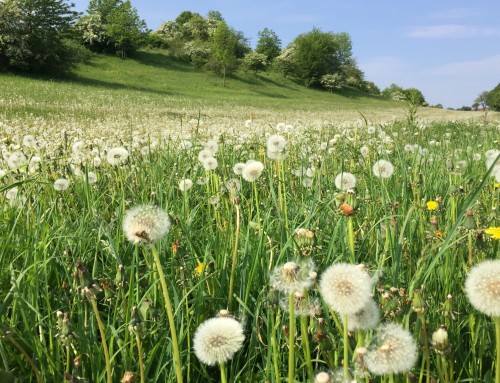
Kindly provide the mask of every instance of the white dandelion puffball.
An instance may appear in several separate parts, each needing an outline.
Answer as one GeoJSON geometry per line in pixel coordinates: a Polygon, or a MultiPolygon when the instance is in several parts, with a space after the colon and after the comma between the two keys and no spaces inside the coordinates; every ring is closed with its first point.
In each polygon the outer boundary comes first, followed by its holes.
{"type": "Polygon", "coordinates": [[[210,158],[206,158],[203,162],[203,166],[206,171],[211,171],[216,169],[218,165],[218,161],[214,158],[212,157],[208,157],[210,158]]]}
{"type": "Polygon", "coordinates": [[[500,260],[486,260],[474,266],[469,272],[465,282],[465,290],[470,303],[479,311],[491,317],[500,317],[500,260]]]}
{"type": "Polygon", "coordinates": [[[213,154],[210,150],[206,149],[202,149],[198,154],[198,158],[199,162],[203,164],[206,159],[214,157],[213,156],[213,154]]]}
{"type": "Polygon", "coordinates": [[[125,214],[123,221],[123,229],[127,240],[133,243],[150,243],[158,240],[166,236],[170,230],[171,224],[168,213],[158,206],[150,205],[138,205],[128,210],[125,214]]]}
{"type": "Polygon", "coordinates": [[[193,185],[193,181],[190,179],[184,179],[179,182],[179,188],[182,192],[186,192],[190,190],[191,189],[193,185]]]}
{"type": "Polygon", "coordinates": [[[280,152],[284,150],[286,145],[286,140],[283,136],[279,135],[272,135],[268,138],[267,143],[267,148],[268,152],[273,153],[275,153],[280,152]]]}
{"type": "Polygon", "coordinates": [[[390,178],[394,172],[394,168],[393,164],[389,161],[382,159],[374,163],[373,167],[372,168],[373,173],[376,177],[383,178],[390,178]]]}
{"type": "Polygon", "coordinates": [[[295,262],[288,262],[282,265],[275,267],[270,277],[270,282],[273,289],[284,292],[288,295],[298,292],[302,292],[312,286],[315,280],[315,264],[310,260],[302,264],[299,264],[295,262]]]}
{"type": "Polygon", "coordinates": [[[84,175],[84,179],[91,185],[96,183],[98,180],[97,175],[93,172],[90,171],[86,174],[88,175],[84,175]]]}
{"type": "Polygon", "coordinates": [[[347,191],[347,190],[355,188],[356,184],[356,177],[351,173],[347,172],[343,172],[339,174],[336,177],[334,182],[336,187],[341,190],[347,191]]]}
{"type": "Polygon", "coordinates": [[[249,182],[253,182],[257,180],[260,176],[264,170],[264,166],[262,162],[258,161],[252,161],[254,162],[247,163],[243,169],[242,174],[243,179],[244,179],[249,182]]]}
{"type": "Polygon", "coordinates": [[[240,322],[230,317],[216,317],[204,321],[198,328],[194,336],[193,343],[194,352],[199,360],[203,363],[210,366],[226,362],[232,359],[235,353],[240,350],[245,339],[243,326],[240,322]]]}
{"type": "Polygon", "coordinates": [[[335,311],[342,315],[354,315],[365,307],[371,299],[371,293],[373,280],[366,270],[356,265],[344,263],[338,263],[329,267],[322,275],[319,288],[325,302],[335,311]]]}
{"type": "Polygon", "coordinates": [[[410,333],[398,324],[385,324],[380,327],[380,332],[377,337],[377,344],[368,351],[364,359],[366,366],[370,372],[376,375],[395,374],[406,372],[413,367],[417,360],[417,347],[410,333]]]}
{"type": "Polygon", "coordinates": [[[122,147],[111,148],[107,153],[106,158],[108,163],[112,166],[118,166],[126,163],[129,156],[129,154],[128,150],[122,147]]]}
{"type": "MultiPolygon", "coordinates": [[[[372,329],[376,327],[380,320],[380,311],[379,307],[376,302],[371,298],[366,305],[360,310],[354,314],[347,315],[347,325],[349,331],[364,330],[372,329]]],[[[341,318],[343,322],[345,320],[343,316],[341,318]]]]}
{"type": "Polygon", "coordinates": [[[64,191],[68,189],[70,185],[70,181],[64,178],[60,178],[55,180],[53,186],[56,191],[64,191]]]}
{"type": "Polygon", "coordinates": [[[241,175],[246,165],[245,163],[236,163],[233,167],[233,171],[235,174],[236,175],[241,175]]]}

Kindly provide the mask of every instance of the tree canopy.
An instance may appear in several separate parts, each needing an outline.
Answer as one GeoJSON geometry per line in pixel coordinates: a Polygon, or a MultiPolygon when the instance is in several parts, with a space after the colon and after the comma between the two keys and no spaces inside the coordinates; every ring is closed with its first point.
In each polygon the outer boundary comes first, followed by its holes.
{"type": "Polygon", "coordinates": [[[78,49],[70,41],[72,28],[78,13],[72,10],[73,5],[63,0],[5,0],[0,2],[0,68],[7,69],[14,69],[34,71],[65,70],[71,68],[79,56],[78,49]]]}

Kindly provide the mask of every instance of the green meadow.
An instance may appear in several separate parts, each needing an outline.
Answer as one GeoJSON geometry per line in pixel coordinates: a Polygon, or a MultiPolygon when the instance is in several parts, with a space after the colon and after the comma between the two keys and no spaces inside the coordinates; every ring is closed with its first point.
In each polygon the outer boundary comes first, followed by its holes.
{"type": "Polygon", "coordinates": [[[354,90],[331,93],[304,87],[277,74],[236,72],[223,88],[221,78],[175,59],[160,50],[143,50],[132,60],[98,55],[66,77],[36,77],[0,73],[0,382],[427,382],[500,382],[500,309],[498,260],[500,256],[500,114],[420,108],[413,114],[404,102],[383,99],[354,90]],[[467,277],[479,265],[489,265],[477,278],[467,277]]]}

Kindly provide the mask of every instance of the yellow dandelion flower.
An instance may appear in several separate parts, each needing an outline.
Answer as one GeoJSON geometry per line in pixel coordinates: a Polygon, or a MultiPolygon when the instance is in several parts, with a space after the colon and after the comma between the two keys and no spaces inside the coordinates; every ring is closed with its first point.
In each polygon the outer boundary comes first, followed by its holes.
{"type": "Polygon", "coordinates": [[[494,185],[494,189],[500,188],[500,183],[499,182],[495,182],[494,185]]]}
{"type": "Polygon", "coordinates": [[[435,236],[436,236],[442,239],[443,237],[444,239],[444,234],[439,230],[435,230],[435,233],[434,231],[435,236]]]}
{"type": "Polygon", "coordinates": [[[487,229],[486,228],[485,233],[490,234],[492,239],[500,239],[500,227],[491,227],[487,229]]]}
{"type": "Polygon", "coordinates": [[[203,271],[207,269],[207,267],[204,263],[200,262],[198,262],[198,264],[195,270],[195,274],[198,276],[200,276],[201,275],[203,271]]]}
{"type": "Polygon", "coordinates": [[[432,211],[436,210],[438,207],[439,206],[437,202],[435,201],[429,201],[426,203],[427,209],[427,210],[432,211]]]}

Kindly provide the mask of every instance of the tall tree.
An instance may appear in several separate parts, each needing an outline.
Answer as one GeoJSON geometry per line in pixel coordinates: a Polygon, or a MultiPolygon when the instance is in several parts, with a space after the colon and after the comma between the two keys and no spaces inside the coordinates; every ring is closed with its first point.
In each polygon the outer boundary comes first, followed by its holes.
{"type": "MultiPolygon", "coordinates": [[[[315,27],[311,32],[299,35],[293,42],[295,49],[296,72],[295,74],[298,78],[302,79],[307,86],[315,85],[319,85],[322,76],[339,72],[342,68],[342,58],[348,56],[348,52],[341,52],[341,40],[337,36],[330,32],[326,33],[315,27]]],[[[348,46],[344,46],[343,49],[348,49],[348,46]]]]}
{"type": "Polygon", "coordinates": [[[63,0],[5,0],[0,2],[0,65],[6,68],[11,68],[35,71],[54,70],[65,70],[71,67],[75,62],[75,48],[68,43],[77,13],[71,9],[74,5],[63,0]]]}
{"type": "Polygon", "coordinates": [[[211,37],[212,56],[216,64],[215,70],[222,75],[223,81],[223,86],[225,86],[226,79],[226,75],[230,73],[236,66],[236,58],[235,53],[238,41],[234,33],[224,21],[220,21],[216,29],[211,37]]]}
{"type": "Polygon", "coordinates": [[[281,40],[275,32],[268,28],[264,28],[263,30],[258,32],[258,41],[254,52],[266,55],[269,63],[275,58],[280,55],[281,51],[281,40]]]}
{"type": "Polygon", "coordinates": [[[87,10],[87,14],[80,19],[77,26],[81,33],[84,44],[89,48],[98,52],[115,52],[125,57],[145,43],[146,39],[146,23],[139,18],[137,11],[131,4],[129,0],[91,0],[87,10]]]}
{"type": "Polygon", "coordinates": [[[137,11],[131,4],[129,0],[126,0],[111,12],[108,18],[108,23],[106,26],[106,31],[116,50],[116,52],[120,54],[122,58],[126,57],[128,53],[133,51],[145,43],[146,39],[146,23],[139,18],[137,11]]]}

